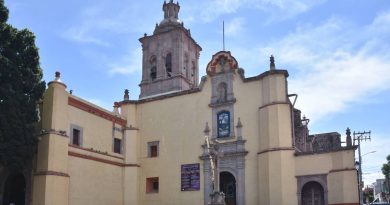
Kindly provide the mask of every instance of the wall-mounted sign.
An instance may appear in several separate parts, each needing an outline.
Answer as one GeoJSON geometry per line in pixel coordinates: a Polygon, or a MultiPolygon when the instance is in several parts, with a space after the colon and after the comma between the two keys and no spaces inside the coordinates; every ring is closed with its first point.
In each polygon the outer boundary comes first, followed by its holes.
{"type": "Polygon", "coordinates": [[[181,165],[181,190],[184,191],[191,191],[200,190],[200,164],[198,163],[194,163],[196,164],[187,164],[181,165]]]}

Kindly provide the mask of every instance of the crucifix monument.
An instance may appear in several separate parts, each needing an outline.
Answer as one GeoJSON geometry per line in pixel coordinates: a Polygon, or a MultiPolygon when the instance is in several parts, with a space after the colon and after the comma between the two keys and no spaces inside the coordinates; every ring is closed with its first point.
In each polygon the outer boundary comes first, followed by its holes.
{"type": "Polygon", "coordinates": [[[218,143],[216,140],[212,140],[213,144],[210,143],[209,132],[209,128],[207,123],[204,131],[205,135],[205,142],[207,147],[208,155],[210,163],[211,171],[211,179],[212,193],[210,194],[211,200],[211,202],[207,205],[225,205],[225,194],[219,190],[219,175],[218,166],[219,158],[223,157],[223,152],[218,151],[218,143]]]}

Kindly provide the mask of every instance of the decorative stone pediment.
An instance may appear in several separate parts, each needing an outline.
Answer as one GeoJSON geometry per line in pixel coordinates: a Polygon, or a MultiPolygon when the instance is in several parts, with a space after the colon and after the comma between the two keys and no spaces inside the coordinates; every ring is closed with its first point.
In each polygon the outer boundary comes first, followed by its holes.
{"type": "Polygon", "coordinates": [[[235,71],[238,67],[238,64],[236,60],[231,54],[229,51],[221,51],[213,55],[212,60],[208,63],[206,72],[207,72],[208,75],[213,75],[218,73],[222,73],[231,71],[235,71]]]}

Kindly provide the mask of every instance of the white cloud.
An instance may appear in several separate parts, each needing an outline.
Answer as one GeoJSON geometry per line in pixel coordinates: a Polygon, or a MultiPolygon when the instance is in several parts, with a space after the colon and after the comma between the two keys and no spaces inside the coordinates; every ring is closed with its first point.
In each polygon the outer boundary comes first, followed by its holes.
{"type": "Polygon", "coordinates": [[[89,25],[82,25],[84,26],[76,27],[78,28],[74,27],[70,28],[65,32],[63,36],[68,39],[79,42],[84,43],[90,43],[106,47],[110,45],[109,42],[105,41],[93,36],[90,32],[91,30],[91,26],[89,25]]]}
{"type": "Polygon", "coordinates": [[[243,33],[244,30],[245,20],[246,19],[242,18],[236,17],[238,18],[234,18],[230,21],[226,23],[225,30],[225,34],[228,36],[236,36],[238,34],[243,33]]]}
{"type": "Polygon", "coordinates": [[[127,75],[142,70],[142,52],[141,48],[139,48],[130,51],[121,58],[118,63],[115,63],[108,65],[109,69],[109,73],[110,75],[121,74],[127,75]]]}
{"type": "Polygon", "coordinates": [[[262,10],[266,13],[268,14],[268,18],[265,23],[270,23],[276,21],[280,21],[288,19],[300,14],[308,11],[312,8],[326,1],[324,0],[269,0],[253,0],[256,7],[262,10]]]}
{"type": "MultiPolygon", "coordinates": [[[[362,148],[361,152],[362,156],[362,165],[363,175],[362,175],[365,185],[369,185],[373,183],[376,179],[380,179],[384,178],[384,177],[381,171],[382,166],[386,161],[386,157],[390,154],[388,150],[386,145],[390,144],[390,139],[386,135],[379,134],[374,131],[371,136],[373,140],[367,141],[361,143],[362,148]],[[375,151],[373,154],[369,152],[375,151]]],[[[358,155],[356,151],[356,160],[358,160],[358,155]]]]}
{"type": "Polygon", "coordinates": [[[79,16],[72,26],[71,26],[64,31],[63,37],[73,41],[85,43],[91,43],[102,46],[109,46],[112,39],[112,35],[117,34],[142,33],[153,28],[154,21],[162,18],[162,13],[156,12],[145,12],[145,5],[134,2],[116,2],[114,5],[112,2],[102,0],[90,7],[84,8],[80,11],[79,16]],[[110,33],[110,36],[106,33],[110,33]]]}
{"type": "Polygon", "coordinates": [[[267,14],[266,24],[273,21],[277,21],[284,20],[305,12],[311,9],[311,8],[324,2],[326,0],[212,0],[207,2],[204,4],[200,4],[200,8],[201,10],[200,15],[202,20],[208,22],[212,21],[222,15],[227,14],[236,13],[239,9],[244,8],[255,8],[260,10],[267,14]]]}
{"type": "Polygon", "coordinates": [[[266,52],[276,54],[276,59],[277,65],[286,65],[290,68],[296,68],[296,73],[290,77],[289,84],[289,91],[293,93],[298,93],[299,97],[296,106],[314,122],[319,119],[334,113],[341,112],[348,107],[350,103],[356,103],[370,96],[371,95],[390,88],[390,56],[388,52],[388,40],[389,31],[383,29],[383,19],[387,20],[387,13],[382,13],[375,18],[372,24],[364,27],[357,27],[345,21],[334,17],[325,22],[321,25],[314,27],[307,25],[301,26],[297,30],[281,40],[261,49],[266,52]]]}
{"type": "Polygon", "coordinates": [[[237,10],[248,2],[248,0],[213,0],[209,1],[205,1],[207,2],[203,4],[200,4],[200,8],[201,10],[200,15],[201,19],[207,22],[208,22],[212,21],[218,17],[223,14],[235,13],[237,10]]]}

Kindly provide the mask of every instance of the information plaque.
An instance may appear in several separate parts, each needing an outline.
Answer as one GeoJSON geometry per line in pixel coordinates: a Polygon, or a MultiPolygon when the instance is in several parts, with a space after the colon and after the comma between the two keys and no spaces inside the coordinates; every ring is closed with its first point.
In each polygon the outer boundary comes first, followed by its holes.
{"type": "Polygon", "coordinates": [[[181,165],[181,191],[193,191],[200,190],[200,164],[198,163],[194,163],[196,164],[187,164],[181,165]]]}

